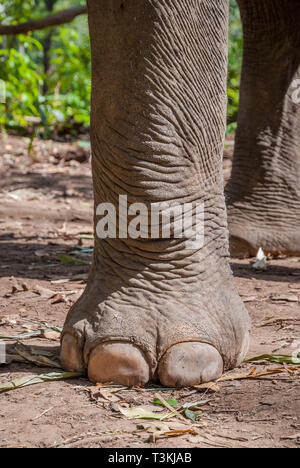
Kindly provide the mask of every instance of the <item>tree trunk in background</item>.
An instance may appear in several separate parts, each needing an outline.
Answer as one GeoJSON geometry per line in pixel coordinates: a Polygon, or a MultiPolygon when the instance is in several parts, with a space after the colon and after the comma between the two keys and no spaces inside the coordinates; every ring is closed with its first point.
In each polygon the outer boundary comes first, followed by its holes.
{"type": "MultiPolygon", "coordinates": [[[[46,95],[48,91],[48,86],[47,82],[50,66],[50,57],[49,53],[51,49],[53,30],[49,30],[46,35],[42,42],[43,46],[43,71],[47,78],[44,80],[43,87],[43,95],[46,95]]],[[[55,4],[58,0],[45,0],[45,5],[48,12],[51,13],[53,12],[55,4]]]]}

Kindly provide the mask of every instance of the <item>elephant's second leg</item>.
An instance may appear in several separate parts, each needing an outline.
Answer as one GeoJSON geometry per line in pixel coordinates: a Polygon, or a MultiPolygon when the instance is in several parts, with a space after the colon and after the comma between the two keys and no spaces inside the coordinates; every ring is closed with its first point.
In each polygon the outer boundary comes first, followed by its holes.
{"type": "Polygon", "coordinates": [[[96,238],[94,262],[85,293],[69,312],[63,332],[61,358],[65,369],[87,369],[91,380],[101,382],[110,381],[126,385],[140,385],[157,376],[164,385],[186,386],[218,378],[225,369],[240,363],[245,355],[249,340],[249,322],[246,310],[236,290],[228,259],[228,242],[222,171],[222,155],[225,133],[228,0],[209,1],[205,0],[141,0],[137,2],[113,0],[88,0],[92,49],[93,76],[92,117],[93,176],[96,207],[109,202],[122,222],[117,222],[117,235],[104,239],[96,238]],[[159,203],[196,210],[204,206],[204,239],[193,243],[196,221],[177,238],[174,221],[168,234],[155,236],[147,212],[143,219],[149,219],[149,225],[137,236],[123,228],[132,228],[133,217],[128,216],[129,227],[120,204],[120,196],[139,211],[152,209],[159,203]]]}
{"type": "Polygon", "coordinates": [[[239,115],[232,175],[226,189],[230,232],[231,236],[231,253],[235,256],[255,254],[260,246],[268,253],[300,254],[300,105],[299,101],[300,57],[300,4],[298,0],[239,0],[244,30],[244,54],[239,115]]]}

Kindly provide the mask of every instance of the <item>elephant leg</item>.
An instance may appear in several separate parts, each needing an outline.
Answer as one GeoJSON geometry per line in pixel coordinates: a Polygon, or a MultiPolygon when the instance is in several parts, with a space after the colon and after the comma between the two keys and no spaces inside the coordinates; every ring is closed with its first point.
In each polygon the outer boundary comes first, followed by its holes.
{"type": "Polygon", "coordinates": [[[266,253],[296,255],[300,254],[300,83],[300,4],[298,0],[239,0],[244,32],[244,52],[240,102],[232,175],[226,189],[232,256],[254,255],[261,246],[266,253]]]}
{"type": "Polygon", "coordinates": [[[92,51],[92,97],[91,120],[92,158],[95,204],[95,223],[99,228],[98,207],[109,202],[119,216],[123,211],[119,196],[129,204],[138,203],[139,210],[162,203],[190,204],[193,210],[204,205],[204,237],[202,243],[193,243],[195,230],[187,230],[181,238],[174,235],[176,226],[173,219],[169,235],[128,235],[122,226],[124,219],[116,222],[116,236],[96,236],[93,264],[85,293],[68,313],[62,336],[61,360],[65,369],[87,371],[91,381],[102,382],[110,381],[128,386],[144,384],[157,377],[164,385],[185,386],[217,379],[225,369],[234,367],[242,361],[249,343],[249,318],[235,287],[228,256],[228,235],[222,173],[222,162],[226,117],[226,87],[228,2],[204,0],[88,0],[89,21],[92,51]]]}

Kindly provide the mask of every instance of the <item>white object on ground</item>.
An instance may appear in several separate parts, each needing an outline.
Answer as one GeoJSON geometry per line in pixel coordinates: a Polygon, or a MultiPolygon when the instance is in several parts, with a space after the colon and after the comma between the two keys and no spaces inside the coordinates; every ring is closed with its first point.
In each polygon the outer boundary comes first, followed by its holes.
{"type": "Polygon", "coordinates": [[[262,248],[260,248],[257,254],[256,261],[253,265],[253,268],[257,270],[266,270],[267,268],[267,258],[262,248]]]}

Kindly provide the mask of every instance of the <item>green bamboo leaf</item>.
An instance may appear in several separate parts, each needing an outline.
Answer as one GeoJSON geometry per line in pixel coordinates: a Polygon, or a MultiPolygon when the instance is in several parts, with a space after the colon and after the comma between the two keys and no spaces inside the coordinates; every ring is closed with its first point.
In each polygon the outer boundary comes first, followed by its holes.
{"type": "Polygon", "coordinates": [[[0,384],[0,393],[3,392],[25,387],[28,386],[50,381],[55,381],[67,379],[73,379],[78,378],[83,376],[84,374],[80,373],[62,372],[56,372],[44,374],[36,375],[32,375],[24,377],[23,378],[8,382],[9,383],[0,384]]]}
{"type": "Polygon", "coordinates": [[[197,420],[197,414],[195,412],[188,409],[186,409],[184,413],[185,417],[190,420],[194,422],[198,421],[197,420]]]}
{"type": "Polygon", "coordinates": [[[253,362],[258,361],[267,360],[273,363],[288,364],[300,364],[300,352],[297,356],[283,355],[277,355],[267,354],[258,356],[251,358],[246,359],[245,362],[253,362]]]}
{"type": "Polygon", "coordinates": [[[12,336],[4,335],[0,335],[0,339],[5,340],[11,341],[12,340],[19,340],[33,338],[31,337],[43,336],[48,332],[55,331],[59,333],[63,330],[59,327],[52,326],[48,324],[46,323],[48,322],[38,322],[30,320],[27,320],[32,323],[37,323],[42,325],[46,327],[45,329],[41,329],[29,332],[27,332],[17,335],[12,336]]]}
{"type": "Polygon", "coordinates": [[[89,265],[90,263],[90,262],[82,260],[77,259],[68,255],[57,255],[57,257],[63,265],[89,265]]]}
{"type": "MultiPolygon", "coordinates": [[[[173,398],[170,399],[165,401],[172,407],[175,407],[179,405],[180,403],[178,401],[173,398]]],[[[159,398],[154,398],[153,403],[156,405],[161,406],[165,406],[164,403],[159,400],[159,398]]]]}
{"type": "Polygon", "coordinates": [[[46,331],[52,331],[50,330],[35,330],[37,331],[28,332],[21,334],[12,336],[4,335],[0,335],[0,339],[5,340],[14,340],[27,339],[32,337],[41,336],[46,331]]]}

